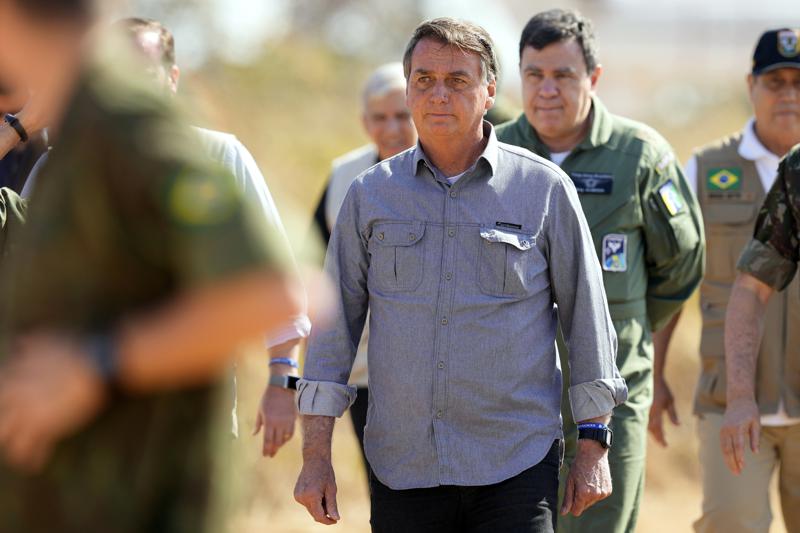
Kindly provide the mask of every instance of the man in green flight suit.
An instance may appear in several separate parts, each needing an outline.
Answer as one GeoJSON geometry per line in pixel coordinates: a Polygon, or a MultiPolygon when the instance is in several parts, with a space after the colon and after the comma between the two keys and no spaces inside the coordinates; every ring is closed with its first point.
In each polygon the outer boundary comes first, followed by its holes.
{"type": "MultiPolygon", "coordinates": [[[[633,532],[643,491],[648,413],[652,396],[653,345],[651,333],[664,326],[699,284],[703,274],[704,256],[703,230],[697,203],[683,176],[670,146],[657,132],[642,124],[610,114],[594,93],[603,68],[598,64],[591,22],[575,11],[556,9],[535,15],[526,25],[520,41],[520,69],[525,112],[518,119],[497,127],[498,140],[528,149],[560,166],[571,178],[578,191],[604,273],[605,290],[619,341],[617,365],[629,388],[629,401],[615,409],[609,426],[614,435],[608,460],[614,485],[612,495],[578,516],[562,516],[558,525],[559,531],[633,532]]],[[[576,428],[569,411],[563,415],[566,443],[566,463],[571,462],[579,434],[593,429],[576,428]]],[[[562,485],[562,499],[569,502],[573,488],[562,485]]],[[[564,372],[568,374],[564,343],[559,346],[564,372]]]]}
{"type": "Polygon", "coordinates": [[[33,191],[27,221],[11,254],[3,260],[0,287],[0,527],[3,532],[196,532],[222,530],[209,520],[214,509],[212,445],[217,398],[227,364],[238,345],[280,325],[299,312],[300,299],[287,282],[281,254],[275,252],[267,231],[238,193],[233,177],[204,158],[193,133],[152,90],[125,79],[131,67],[117,53],[111,65],[94,57],[93,50],[108,50],[91,41],[92,7],[90,0],[0,0],[0,70],[34,90],[52,122],[57,141],[33,191]]]}

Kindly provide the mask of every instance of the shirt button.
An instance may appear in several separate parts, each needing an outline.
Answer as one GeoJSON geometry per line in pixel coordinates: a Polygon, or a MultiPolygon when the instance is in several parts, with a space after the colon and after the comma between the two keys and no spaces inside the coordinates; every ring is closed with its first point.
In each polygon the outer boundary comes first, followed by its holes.
{"type": "Polygon", "coordinates": [[[412,233],[410,234],[409,235],[409,241],[413,241],[416,240],[416,235],[412,233]]]}
{"type": "Polygon", "coordinates": [[[454,191],[450,191],[449,195],[451,198],[455,198],[457,195],[458,194],[454,191]]]}
{"type": "Polygon", "coordinates": [[[452,280],[453,274],[448,272],[448,273],[445,274],[445,279],[448,281],[452,280]]]}
{"type": "Polygon", "coordinates": [[[384,240],[385,236],[384,238],[384,233],[382,232],[380,233],[379,233],[377,237],[378,237],[379,240],[384,240]]]}
{"type": "Polygon", "coordinates": [[[436,412],[436,418],[441,419],[443,415],[443,412],[440,410],[436,412]]]}
{"type": "Polygon", "coordinates": [[[446,318],[442,318],[441,323],[443,325],[448,325],[449,322],[447,318],[445,317],[446,318]]]}
{"type": "Polygon", "coordinates": [[[450,237],[454,237],[455,235],[455,230],[453,229],[449,229],[448,232],[448,236],[450,237]]]}
{"type": "Polygon", "coordinates": [[[444,362],[440,361],[437,366],[440,369],[444,369],[445,365],[444,362]]]}

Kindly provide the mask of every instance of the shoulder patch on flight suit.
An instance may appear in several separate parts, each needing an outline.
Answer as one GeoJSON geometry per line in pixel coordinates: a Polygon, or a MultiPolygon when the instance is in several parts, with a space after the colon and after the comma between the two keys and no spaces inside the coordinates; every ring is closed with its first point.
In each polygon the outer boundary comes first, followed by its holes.
{"type": "Polygon", "coordinates": [[[627,235],[621,234],[608,234],[603,237],[602,246],[602,267],[604,271],[613,272],[623,272],[627,271],[627,235]]]}
{"type": "Polygon", "coordinates": [[[670,151],[663,155],[656,166],[657,172],[662,173],[664,172],[668,165],[674,161],[674,154],[670,151]]]}
{"type": "Polygon", "coordinates": [[[741,168],[735,167],[728,168],[712,168],[708,170],[706,178],[707,182],[707,187],[709,191],[731,191],[741,189],[741,181],[742,173],[741,168]]]}
{"type": "Polygon", "coordinates": [[[685,203],[672,180],[669,180],[659,188],[659,195],[664,205],[672,217],[682,212],[685,208],[685,203]]]}

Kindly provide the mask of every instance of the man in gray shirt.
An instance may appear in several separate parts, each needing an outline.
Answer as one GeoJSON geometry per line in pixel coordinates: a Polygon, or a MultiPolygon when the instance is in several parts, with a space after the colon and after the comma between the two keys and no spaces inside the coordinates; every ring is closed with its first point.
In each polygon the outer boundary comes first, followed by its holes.
{"type": "Polygon", "coordinates": [[[346,385],[368,307],[371,311],[368,354],[371,394],[365,434],[365,452],[371,467],[372,531],[552,531],[555,525],[561,431],[560,410],[561,373],[555,346],[556,324],[560,320],[568,344],[571,373],[570,400],[576,420],[588,423],[570,474],[562,513],[578,513],[612,492],[606,453],[611,438],[605,424],[614,406],[626,400],[627,389],[615,366],[616,337],[608,312],[596,252],[572,182],[555,165],[523,149],[500,143],[483,116],[494,102],[498,64],[490,36],[479,26],[447,18],[424,22],[415,31],[404,56],[408,104],[420,136],[418,145],[373,167],[355,180],[344,202],[329,245],[326,268],[337,289],[339,304],[334,320],[313,332],[297,397],[304,425],[304,464],[294,494],[319,523],[338,522],[335,480],[330,458],[333,423],[353,401],[355,390],[346,385]]]}

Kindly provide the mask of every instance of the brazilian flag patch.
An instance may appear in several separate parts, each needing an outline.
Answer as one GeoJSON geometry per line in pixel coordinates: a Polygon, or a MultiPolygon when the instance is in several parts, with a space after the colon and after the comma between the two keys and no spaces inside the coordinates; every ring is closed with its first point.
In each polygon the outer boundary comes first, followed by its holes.
{"type": "Polygon", "coordinates": [[[732,191],[740,189],[742,179],[741,168],[713,168],[708,170],[707,177],[707,187],[709,191],[732,191]]]}

